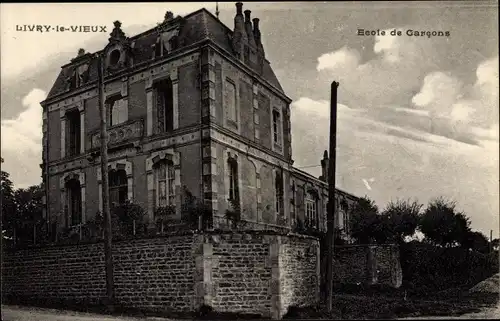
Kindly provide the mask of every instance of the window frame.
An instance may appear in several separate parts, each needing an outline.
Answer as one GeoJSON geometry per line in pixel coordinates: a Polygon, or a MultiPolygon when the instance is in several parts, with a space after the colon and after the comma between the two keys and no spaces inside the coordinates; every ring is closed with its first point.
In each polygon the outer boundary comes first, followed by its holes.
{"type": "Polygon", "coordinates": [[[81,119],[81,112],[76,108],[69,110],[65,113],[66,122],[65,122],[67,139],[66,148],[67,148],[66,153],[66,157],[72,157],[77,156],[81,154],[81,138],[82,134],[81,132],[82,128],[81,119]]]}
{"type": "Polygon", "coordinates": [[[66,195],[67,225],[69,227],[77,226],[83,223],[83,210],[82,187],[79,180],[73,178],[65,182],[66,195]],[[75,213],[75,209],[77,209],[77,213],[75,213]],[[76,203],[77,206],[75,206],[75,199],[76,203]],[[75,220],[75,216],[78,218],[75,220]]]}
{"type": "Polygon", "coordinates": [[[319,224],[318,213],[318,199],[314,194],[309,191],[306,191],[305,199],[304,204],[305,202],[305,209],[306,225],[309,227],[317,228],[319,224]]]}
{"type": "Polygon", "coordinates": [[[226,119],[227,123],[236,126],[238,129],[238,100],[237,96],[238,88],[235,82],[231,79],[227,77],[225,80],[224,85],[223,103],[225,111],[226,119]],[[230,107],[229,100],[229,96],[231,96],[233,103],[230,107]],[[230,95],[229,87],[230,88],[234,89],[232,95],[230,95]]]}
{"type": "Polygon", "coordinates": [[[275,107],[273,107],[272,110],[271,118],[272,124],[272,134],[273,148],[282,151],[283,147],[283,117],[281,108],[275,107]]]}
{"type": "Polygon", "coordinates": [[[228,201],[234,201],[239,202],[240,198],[239,192],[239,171],[237,159],[230,157],[229,157],[227,162],[228,164],[228,177],[229,181],[228,192],[228,201]]]}
{"type": "Polygon", "coordinates": [[[155,202],[157,209],[158,207],[175,206],[175,172],[174,167],[172,162],[166,160],[162,160],[154,165],[155,191],[155,202]],[[164,201],[162,201],[160,193],[160,184],[163,182],[165,185],[165,192],[164,201]]]}
{"type": "Polygon", "coordinates": [[[114,193],[118,193],[116,198],[118,202],[116,205],[117,206],[123,205],[128,199],[128,176],[125,169],[113,169],[108,171],[108,179],[109,201],[108,199],[110,208],[114,208],[114,203],[111,202],[114,200],[114,193]],[[123,201],[120,200],[120,195],[124,195],[123,201]],[[119,181],[123,178],[123,182],[119,181]],[[117,177],[113,177],[114,174],[117,177]]]}
{"type": "Polygon", "coordinates": [[[275,178],[274,182],[275,192],[275,208],[276,214],[281,215],[285,214],[284,213],[284,179],[283,170],[279,169],[275,171],[275,178]]]}
{"type": "Polygon", "coordinates": [[[156,129],[155,129],[158,134],[166,133],[174,131],[174,99],[173,82],[170,77],[156,80],[153,85],[153,102],[156,113],[156,120],[154,121],[156,129]],[[162,117],[162,122],[160,120],[160,106],[163,114],[162,117]],[[164,124],[161,127],[160,124],[162,123],[164,124]],[[159,101],[161,96],[161,102],[159,101]]]}
{"type": "Polygon", "coordinates": [[[124,97],[120,94],[114,95],[106,98],[107,120],[109,127],[113,127],[118,126],[127,122],[128,120],[128,107],[125,103],[124,97]],[[114,111],[118,111],[116,115],[118,119],[116,123],[114,120],[115,118],[114,111]],[[123,121],[120,116],[124,117],[123,121]]]}

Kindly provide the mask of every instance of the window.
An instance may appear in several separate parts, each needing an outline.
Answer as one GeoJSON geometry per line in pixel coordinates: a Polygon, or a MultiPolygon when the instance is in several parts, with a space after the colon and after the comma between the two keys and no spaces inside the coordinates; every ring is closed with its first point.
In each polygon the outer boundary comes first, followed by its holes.
{"type": "Polygon", "coordinates": [[[109,126],[114,126],[122,123],[128,121],[128,109],[126,103],[121,98],[121,96],[114,96],[107,99],[108,111],[108,115],[109,119],[108,120],[109,126]]]}
{"type": "Polygon", "coordinates": [[[238,175],[238,167],[237,160],[231,158],[228,160],[229,176],[229,200],[233,201],[237,201],[239,200],[239,196],[238,175]]]}
{"type": "Polygon", "coordinates": [[[119,169],[115,170],[110,170],[108,174],[109,180],[109,199],[110,207],[114,207],[114,206],[122,204],[127,200],[128,196],[128,192],[127,175],[124,169],[119,169]]]}
{"type": "Polygon", "coordinates": [[[156,185],[156,201],[157,207],[164,207],[170,205],[174,205],[174,194],[175,190],[174,181],[175,177],[174,173],[174,169],[171,162],[163,161],[155,165],[156,185]]]}
{"type": "Polygon", "coordinates": [[[342,224],[340,224],[340,228],[342,228],[343,229],[345,233],[349,233],[348,214],[349,208],[347,202],[344,200],[343,199],[340,203],[340,207],[342,212],[342,224]]]}
{"type": "Polygon", "coordinates": [[[114,66],[115,65],[119,62],[121,57],[121,53],[119,49],[114,49],[110,54],[109,59],[110,65],[114,66]]]}
{"type": "Polygon", "coordinates": [[[158,37],[155,46],[155,57],[161,57],[167,55],[171,51],[177,49],[178,45],[178,38],[179,28],[177,28],[161,33],[158,37]]]}
{"type": "Polygon", "coordinates": [[[168,132],[173,130],[173,94],[172,83],[170,79],[166,79],[157,83],[154,90],[156,102],[157,116],[157,132],[160,133],[168,132]]]}
{"type": "Polygon", "coordinates": [[[283,206],[283,174],[281,170],[277,170],[279,171],[276,171],[275,180],[275,184],[276,202],[275,206],[277,215],[281,215],[282,214],[283,206]]]}
{"type": "Polygon", "coordinates": [[[273,139],[274,143],[280,146],[281,144],[281,119],[279,111],[275,110],[273,110],[272,119],[273,117],[273,139]]]}
{"type": "Polygon", "coordinates": [[[225,85],[224,100],[224,104],[226,111],[227,120],[232,122],[237,123],[237,118],[236,95],[236,88],[235,84],[231,81],[230,80],[226,80],[225,85]]]}
{"type": "Polygon", "coordinates": [[[67,151],[68,156],[74,156],[80,154],[81,136],[81,123],[80,112],[76,109],[73,110],[66,113],[67,124],[66,122],[67,130],[67,136],[68,138],[66,143],[67,151]]]}
{"type": "Polygon", "coordinates": [[[306,209],[306,225],[310,227],[317,227],[318,222],[317,215],[317,200],[315,196],[311,192],[307,192],[306,195],[305,203],[306,209]]]}
{"type": "Polygon", "coordinates": [[[80,182],[75,179],[71,179],[66,183],[67,199],[67,209],[66,207],[67,212],[68,222],[69,226],[74,226],[80,224],[82,221],[82,199],[80,182]]]}

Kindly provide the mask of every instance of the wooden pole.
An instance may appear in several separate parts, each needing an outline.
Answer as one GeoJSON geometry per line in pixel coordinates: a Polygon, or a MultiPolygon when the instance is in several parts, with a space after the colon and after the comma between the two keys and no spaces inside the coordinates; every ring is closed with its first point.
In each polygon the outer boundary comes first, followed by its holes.
{"type": "Polygon", "coordinates": [[[107,138],[107,119],[106,108],[104,98],[104,81],[102,57],[100,54],[98,57],[98,95],[100,111],[100,116],[101,120],[100,125],[101,173],[102,185],[102,202],[103,216],[105,228],[105,238],[104,243],[105,261],[107,300],[107,305],[110,312],[114,312],[114,303],[115,299],[114,286],[112,247],[112,226],[109,203],[108,161],[107,138]]]}
{"type": "Polygon", "coordinates": [[[326,303],[328,312],[332,312],[333,308],[333,269],[334,247],[334,232],[335,202],[335,182],[336,160],[336,141],[337,119],[337,88],[340,84],[334,81],[331,85],[330,133],[329,150],[330,154],[328,172],[328,182],[329,186],[328,195],[327,228],[326,242],[327,252],[327,260],[326,264],[327,268],[326,273],[326,303]]]}

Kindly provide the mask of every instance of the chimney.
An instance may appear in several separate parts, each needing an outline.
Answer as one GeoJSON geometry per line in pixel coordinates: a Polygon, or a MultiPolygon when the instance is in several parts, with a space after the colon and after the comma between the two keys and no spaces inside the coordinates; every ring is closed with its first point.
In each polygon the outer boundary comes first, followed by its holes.
{"type": "Polygon", "coordinates": [[[259,26],[259,18],[254,18],[253,21],[253,28],[254,26],[253,32],[257,50],[257,60],[258,64],[257,65],[259,72],[260,73],[262,73],[265,60],[265,54],[261,39],[261,34],[259,26]]]}
{"type": "Polygon", "coordinates": [[[234,18],[233,44],[233,48],[238,57],[243,60],[244,56],[244,47],[247,42],[248,38],[245,29],[245,24],[242,10],[243,4],[240,2],[236,2],[236,14],[234,18]]]}
{"type": "Polygon", "coordinates": [[[251,11],[247,9],[247,10],[244,11],[245,17],[245,28],[250,46],[254,47],[255,48],[256,47],[256,43],[255,41],[253,32],[252,27],[251,15],[251,11]]]}
{"type": "Polygon", "coordinates": [[[237,11],[236,15],[241,15],[243,14],[242,7],[243,7],[243,3],[239,2],[238,2],[234,5],[236,5],[237,11]]]}
{"type": "Polygon", "coordinates": [[[327,182],[328,178],[328,174],[329,160],[328,153],[325,149],[323,159],[321,160],[322,174],[320,177],[320,180],[327,182]]]}

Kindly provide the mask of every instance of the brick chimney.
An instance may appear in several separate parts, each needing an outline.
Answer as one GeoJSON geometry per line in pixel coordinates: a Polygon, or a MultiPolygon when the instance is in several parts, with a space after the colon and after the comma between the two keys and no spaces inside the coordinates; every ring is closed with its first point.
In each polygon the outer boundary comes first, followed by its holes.
{"type": "Polygon", "coordinates": [[[247,10],[244,11],[245,17],[245,30],[247,34],[249,45],[255,48],[256,48],[256,43],[254,37],[251,18],[251,11],[247,9],[247,10]]]}
{"type": "Polygon", "coordinates": [[[238,57],[243,60],[244,56],[244,51],[245,45],[248,45],[248,39],[247,34],[245,30],[245,24],[243,14],[243,3],[237,1],[236,6],[236,14],[234,18],[233,44],[233,48],[238,57]]]}
{"type": "Polygon", "coordinates": [[[325,182],[329,181],[328,180],[328,172],[329,160],[328,153],[325,149],[323,159],[321,160],[322,174],[319,178],[321,180],[325,182]]]}
{"type": "Polygon", "coordinates": [[[254,38],[258,52],[262,54],[262,56],[266,56],[265,55],[263,47],[261,40],[261,33],[259,25],[259,18],[253,18],[253,30],[254,38]]]}

